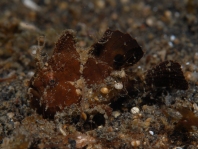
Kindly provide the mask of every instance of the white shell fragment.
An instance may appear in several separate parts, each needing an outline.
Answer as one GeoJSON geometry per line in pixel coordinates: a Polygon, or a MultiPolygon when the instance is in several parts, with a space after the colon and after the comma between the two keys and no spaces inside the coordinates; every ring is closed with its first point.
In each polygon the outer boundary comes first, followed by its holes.
{"type": "Polygon", "coordinates": [[[35,11],[40,11],[41,10],[40,6],[37,5],[34,1],[30,0],[23,0],[23,4],[27,7],[35,11]]]}
{"type": "Polygon", "coordinates": [[[132,108],[131,109],[131,113],[134,114],[138,114],[140,111],[138,107],[134,107],[132,108]]]}
{"type": "Polygon", "coordinates": [[[153,131],[149,131],[150,135],[154,135],[154,132],[153,131]]]}
{"type": "Polygon", "coordinates": [[[58,127],[63,136],[66,136],[67,135],[65,131],[63,130],[61,125],[58,127]]]}
{"type": "Polygon", "coordinates": [[[114,85],[115,89],[119,90],[123,89],[123,84],[121,83],[115,83],[114,85]]]}
{"type": "Polygon", "coordinates": [[[112,112],[112,114],[116,119],[119,115],[120,116],[121,113],[119,111],[116,111],[112,112]]]}

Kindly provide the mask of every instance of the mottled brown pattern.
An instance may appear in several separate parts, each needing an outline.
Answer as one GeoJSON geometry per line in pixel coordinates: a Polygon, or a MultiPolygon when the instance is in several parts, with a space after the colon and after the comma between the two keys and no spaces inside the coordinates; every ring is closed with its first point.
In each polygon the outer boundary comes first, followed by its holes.
{"type": "Polygon", "coordinates": [[[153,68],[148,71],[146,77],[146,83],[149,85],[153,85],[157,87],[169,87],[178,89],[183,90],[189,89],[188,88],[188,84],[185,78],[181,69],[181,65],[179,63],[172,61],[166,61],[159,64],[153,68]]]}
{"type": "MultiPolygon", "coordinates": [[[[30,102],[33,108],[37,109],[37,112],[42,114],[47,117],[53,117],[56,112],[62,110],[67,106],[74,104],[79,104],[82,99],[85,101],[88,97],[92,102],[96,99],[101,103],[110,103],[112,99],[120,95],[121,96],[127,93],[130,97],[138,94],[138,89],[135,89],[133,81],[125,77],[111,76],[112,71],[124,71],[126,69],[139,61],[143,55],[143,51],[135,39],[132,38],[129,34],[125,34],[119,31],[115,31],[107,30],[102,37],[97,43],[93,44],[89,53],[87,61],[83,62],[79,60],[84,56],[80,51],[78,54],[73,33],[72,31],[66,30],[61,36],[57,42],[52,55],[49,59],[46,64],[40,65],[44,67],[39,67],[30,82],[29,94],[31,99],[30,102]],[[123,84],[123,89],[119,90],[115,89],[114,85],[117,81],[123,84]],[[105,96],[100,93],[100,88],[106,86],[109,91],[105,96]],[[85,89],[90,89],[94,92],[90,95],[87,95],[88,90],[85,89]],[[107,78],[114,81],[107,82],[107,78]]],[[[188,88],[188,84],[185,79],[179,64],[176,62],[170,61],[166,61],[161,63],[154,68],[148,71],[146,77],[146,85],[161,87],[167,87],[185,90],[188,88]]],[[[126,75],[131,78],[131,73],[126,75]]],[[[141,84],[140,79],[138,84],[141,84]]]]}
{"type": "Polygon", "coordinates": [[[107,30],[104,34],[102,38],[95,44],[94,43],[90,52],[89,57],[83,68],[82,74],[80,74],[80,66],[81,62],[79,61],[80,57],[76,50],[75,40],[74,39],[73,32],[66,30],[61,36],[57,42],[55,48],[51,57],[44,66],[43,68],[38,68],[34,76],[30,82],[29,94],[31,99],[31,103],[32,107],[37,109],[37,111],[47,117],[52,116],[58,111],[62,110],[65,106],[69,106],[72,104],[78,104],[82,98],[81,94],[78,94],[76,90],[82,90],[82,88],[76,88],[75,83],[82,76],[85,80],[87,87],[98,86],[101,84],[105,83],[105,79],[109,76],[112,71],[116,69],[125,68],[138,62],[143,55],[143,51],[135,40],[129,34],[125,34],[119,31],[115,31],[107,30]],[[124,58],[120,61],[119,57],[124,58]]]}
{"type": "Polygon", "coordinates": [[[30,87],[29,91],[31,99],[31,105],[36,108],[38,112],[49,116],[49,114],[53,116],[55,112],[60,110],[67,106],[68,106],[74,103],[78,103],[81,97],[76,94],[76,89],[71,81],[75,81],[81,76],[79,71],[80,67],[80,63],[78,59],[79,55],[75,49],[75,42],[72,31],[65,31],[56,44],[53,54],[46,64],[43,68],[36,71],[35,76],[31,79],[30,83],[30,87]]]}
{"type": "Polygon", "coordinates": [[[119,69],[122,67],[124,67],[132,65],[136,63],[142,58],[143,54],[143,52],[141,48],[135,39],[134,39],[128,34],[124,34],[121,32],[117,30],[115,31],[107,30],[104,34],[102,38],[95,44],[93,45],[93,49],[91,52],[94,56],[102,61],[106,62],[107,64],[115,69],[119,69]]]}

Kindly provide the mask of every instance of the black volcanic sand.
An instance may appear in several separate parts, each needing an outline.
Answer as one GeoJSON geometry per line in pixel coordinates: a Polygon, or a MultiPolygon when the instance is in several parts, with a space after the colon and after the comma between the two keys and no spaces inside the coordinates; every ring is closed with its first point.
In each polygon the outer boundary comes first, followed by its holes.
{"type": "Polygon", "coordinates": [[[0,148],[7,149],[58,149],[93,148],[101,149],[110,148],[114,149],[143,148],[150,149],[164,148],[193,149],[198,148],[198,72],[198,0],[162,0],[158,1],[150,0],[135,0],[132,2],[129,0],[100,0],[94,1],[82,0],[53,1],[45,0],[34,0],[35,7],[26,5],[32,1],[6,0],[1,0],[0,5],[0,101],[0,148]],[[151,95],[143,95],[146,93],[140,91],[141,96],[137,97],[135,95],[123,103],[120,99],[112,104],[113,110],[112,115],[104,119],[104,115],[97,113],[93,116],[92,122],[79,120],[79,115],[74,116],[70,116],[74,107],[70,107],[61,113],[57,114],[54,119],[44,119],[39,115],[30,107],[27,94],[28,82],[33,75],[36,69],[34,57],[38,44],[37,39],[42,36],[45,36],[45,46],[42,52],[42,56],[46,54],[50,55],[58,38],[65,29],[71,29],[75,31],[79,47],[88,47],[99,40],[104,31],[108,28],[130,34],[140,45],[145,53],[142,59],[131,68],[135,75],[144,74],[148,69],[165,60],[174,60],[181,64],[185,77],[189,84],[189,89],[185,91],[161,88],[151,95]],[[133,107],[139,108],[139,113],[135,114],[129,110],[133,107]],[[68,122],[67,118],[69,115],[72,120],[68,122]]]}

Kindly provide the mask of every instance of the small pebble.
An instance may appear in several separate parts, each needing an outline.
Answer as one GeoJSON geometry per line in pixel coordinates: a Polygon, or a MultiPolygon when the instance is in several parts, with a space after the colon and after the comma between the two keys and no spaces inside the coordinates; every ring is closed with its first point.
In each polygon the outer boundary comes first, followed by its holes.
{"type": "Polygon", "coordinates": [[[140,111],[138,107],[134,107],[131,109],[131,113],[134,114],[138,114],[140,111]]]}
{"type": "Polygon", "coordinates": [[[146,24],[151,27],[152,26],[154,26],[154,21],[155,23],[154,18],[150,17],[146,19],[146,24]]]}
{"type": "Polygon", "coordinates": [[[24,5],[30,9],[34,10],[35,11],[40,11],[41,10],[40,6],[37,5],[34,1],[30,0],[24,0],[22,1],[24,5]]]}
{"type": "Polygon", "coordinates": [[[96,4],[98,8],[103,9],[105,6],[105,1],[103,0],[100,0],[96,1],[96,4]]]}
{"type": "Polygon", "coordinates": [[[115,86],[115,89],[119,90],[123,89],[123,84],[121,83],[115,83],[114,88],[115,86]]]}
{"type": "Polygon", "coordinates": [[[97,127],[99,128],[97,129],[100,129],[104,127],[101,125],[97,127]]]}
{"type": "Polygon", "coordinates": [[[173,47],[173,43],[172,42],[168,42],[168,45],[171,47],[173,47]]]}
{"type": "Polygon", "coordinates": [[[164,13],[164,14],[167,19],[171,19],[172,15],[172,12],[168,10],[167,9],[164,13]]]}
{"type": "Polygon", "coordinates": [[[133,147],[137,147],[140,146],[140,140],[133,140],[132,139],[131,144],[133,147]]]}
{"type": "Polygon", "coordinates": [[[153,135],[154,135],[154,132],[153,131],[149,131],[150,134],[153,135]]]}
{"type": "Polygon", "coordinates": [[[63,136],[66,136],[67,135],[65,131],[63,130],[61,125],[60,124],[59,129],[63,136]]]}
{"type": "Polygon", "coordinates": [[[116,119],[119,115],[120,117],[120,112],[119,111],[116,111],[112,112],[112,114],[116,119]]]}
{"type": "Polygon", "coordinates": [[[81,118],[85,121],[87,120],[87,116],[86,113],[82,112],[81,114],[81,118]]]}
{"type": "Polygon", "coordinates": [[[109,93],[109,89],[106,87],[102,87],[100,90],[100,92],[104,94],[108,94],[109,93]]]}
{"type": "Polygon", "coordinates": [[[173,35],[171,35],[170,38],[171,41],[173,41],[177,38],[173,35]]]}

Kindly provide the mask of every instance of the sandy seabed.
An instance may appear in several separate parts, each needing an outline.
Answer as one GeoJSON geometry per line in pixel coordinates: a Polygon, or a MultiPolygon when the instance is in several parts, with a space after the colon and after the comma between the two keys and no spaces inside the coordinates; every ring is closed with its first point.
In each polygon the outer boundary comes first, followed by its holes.
{"type": "Polygon", "coordinates": [[[99,0],[95,1],[87,0],[68,0],[64,1],[34,0],[9,0],[1,0],[0,5],[0,98],[0,148],[7,149],[73,149],[77,148],[98,149],[126,149],[130,148],[151,149],[166,148],[185,149],[194,149],[198,148],[198,81],[198,0],[163,0],[159,1],[149,0],[99,0]],[[135,94],[129,98],[121,97],[115,99],[107,105],[93,107],[82,112],[74,105],[67,107],[61,112],[57,113],[53,119],[45,118],[38,114],[31,108],[27,94],[29,85],[28,82],[32,77],[36,70],[35,53],[39,45],[38,40],[40,37],[44,37],[45,42],[42,52],[42,56],[46,58],[52,54],[55,44],[54,44],[65,29],[73,29],[76,33],[77,46],[86,49],[99,40],[103,34],[107,29],[118,30],[129,34],[136,39],[144,52],[143,58],[129,69],[133,73],[130,77],[138,80],[144,78],[144,73],[151,68],[163,61],[170,60],[176,61],[180,64],[185,77],[189,84],[188,90],[164,89],[158,89],[150,96],[145,96],[145,94],[141,89],[136,96],[135,94]],[[110,115],[105,113],[110,107],[110,115]]]}

